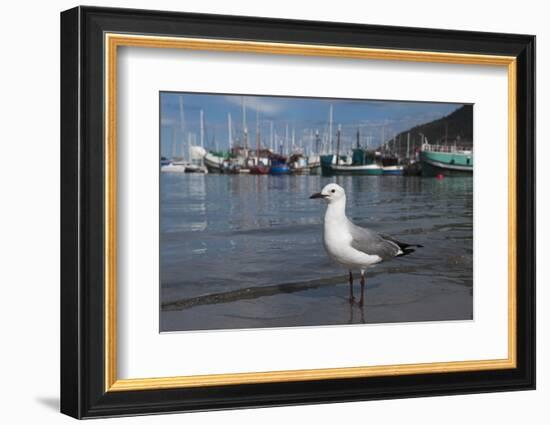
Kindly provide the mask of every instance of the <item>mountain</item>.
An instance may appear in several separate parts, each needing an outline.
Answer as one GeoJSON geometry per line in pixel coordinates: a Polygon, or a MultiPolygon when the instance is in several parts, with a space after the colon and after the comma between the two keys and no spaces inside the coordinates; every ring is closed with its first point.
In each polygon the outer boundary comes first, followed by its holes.
{"type": "Polygon", "coordinates": [[[395,139],[387,142],[388,149],[399,156],[406,156],[407,134],[410,133],[410,153],[421,147],[421,133],[425,136],[430,144],[445,144],[445,138],[447,133],[447,144],[456,144],[467,149],[473,147],[473,105],[464,105],[445,117],[423,124],[414,127],[398,134],[395,139]]]}

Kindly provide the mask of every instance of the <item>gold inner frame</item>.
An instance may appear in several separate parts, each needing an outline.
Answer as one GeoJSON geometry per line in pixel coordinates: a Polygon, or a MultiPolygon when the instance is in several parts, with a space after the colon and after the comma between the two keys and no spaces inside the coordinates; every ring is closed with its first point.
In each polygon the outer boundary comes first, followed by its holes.
{"type": "Polygon", "coordinates": [[[105,51],[105,188],[105,289],[105,391],[122,391],[262,383],[364,377],[491,370],[515,368],[517,363],[516,352],[516,284],[517,239],[516,226],[517,181],[516,176],[516,58],[512,56],[501,56],[437,52],[295,44],[152,36],[105,33],[105,51]],[[508,356],[504,359],[371,366],[240,373],[122,379],[117,378],[116,270],[117,260],[116,226],[117,196],[116,166],[117,80],[117,49],[122,46],[218,51],[270,54],[316,56],[399,61],[503,66],[507,68],[508,76],[508,356]]]}

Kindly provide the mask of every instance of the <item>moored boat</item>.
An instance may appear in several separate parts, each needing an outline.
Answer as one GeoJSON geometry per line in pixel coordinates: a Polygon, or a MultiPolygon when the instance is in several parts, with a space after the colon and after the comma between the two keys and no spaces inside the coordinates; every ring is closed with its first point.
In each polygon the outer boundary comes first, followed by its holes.
{"type": "Polygon", "coordinates": [[[250,174],[259,175],[264,175],[269,174],[270,170],[270,168],[261,163],[258,165],[256,165],[249,168],[249,170],[250,174]]]}
{"type": "Polygon", "coordinates": [[[206,166],[197,164],[187,164],[185,167],[185,172],[188,173],[201,173],[206,174],[208,173],[208,169],[206,166]]]}
{"type": "Polygon", "coordinates": [[[162,171],[160,172],[171,173],[182,173],[186,172],[186,166],[182,164],[176,164],[171,162],[169,163],[161,166],[160,170],[162,171]]]}
{"type": "Polygon", "coordinates": [[[456,146],[436,145],[431,145],[426,143],[422,147],[420,154],[422,166],[422,176],[436,176],[441,174],[447,176],[473,176],[473,151],[470,149],[464,149],[456,146]]]}
{"type": "Polygon", "coordinates": [[[301,154],[293,154],[288,161],[290,170],[291,173],[297,175],[304,175],[310,173],[310,169],[308,165],[308,161],[306,157],[301,154]]]}
{"type": "Polygon", "coordinates": [[[224,172],[226,158],[221,155],[217,155],[212,152],[207,152],[203,158],[204,164],[207,168],[210,173],[220,173],[224,172]]]}
{"type": "Polygon", "coordinates": [[[310,155],[307,160],[309,170],[309,174],[313,175],[317,175],[321,174],[321,169],[320,156],[318,155],[310,155]]]}
{"type": "Polygon", "coordinates": [[[374,164],[360,165],[347,165],[331,164],[330,169],[333,175],[383,175],[383,169],[380,165],[373,163],[374,164]]]}
{"type": "Polygon", "coordinates": [[[331,176],[335,175],[333,168],[337,163],[341,166],[350,165],[346,156],[340,155],[337,160],[337,156],[333,154],[329,154],[325,155],[320,155],[320,162],[321,174],[324,176],[331,176]]]}
{"type": "Polygon", "coordinates": [[[382,165],[377,161],[375,153],[361,148],[353,149],[353,154],[351,161],[345,156],[336,157],[335,155],[325,155],[321,156],[321,164],[323,176],[345,175],[383,175],[383,170],[382,165]]]}
{"type": "Polygon", "coordinates": [[[389,166],[384,166],[382,167],[383,171],[383,175],[403,175],[404,173],[405,167],[402,165],[391,165],[389,166]]]}
{"type": "Polygon", "coordinates": [[[403,175],[405,169],[404,165],[400,164],[398,157],[391,155],[393,156],[383,157],[381,162],[382,162],[383,175],[403,175]]]}
{"type": "Polygon", "coordinates": [[[420,161],[412,160],[407,163],[404,168],[404,174],[408,176],[420,176],[422,173],[422,168],[421,163],[420,161]]]}
{"type": "Polygon", "coordinates": [[[272,158],[269,173],[273,175],[280,175],[289,174],[290,170],[285,157],[279,156],[272,158]]]}

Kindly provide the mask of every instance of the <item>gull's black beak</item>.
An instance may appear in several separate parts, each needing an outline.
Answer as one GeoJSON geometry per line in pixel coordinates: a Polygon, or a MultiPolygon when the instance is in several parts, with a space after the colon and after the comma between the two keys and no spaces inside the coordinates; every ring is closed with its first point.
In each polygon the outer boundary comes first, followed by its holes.
{"type": "Polygon", "coordinates": [[[326,195],[325,195],[319,192],[320,193],[315,193],[310,196],[310,199],[314,199],[325,198],[328,196],[326,195]]]}

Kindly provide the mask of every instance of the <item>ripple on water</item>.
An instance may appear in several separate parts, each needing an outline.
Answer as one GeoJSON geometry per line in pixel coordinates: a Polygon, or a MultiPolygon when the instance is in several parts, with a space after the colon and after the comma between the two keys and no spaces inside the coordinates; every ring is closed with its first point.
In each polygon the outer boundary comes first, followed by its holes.
{"type": "MultiPolygon", "coordinates": [[[[336,305],[347,297],[347,272],[335,266],[327,259],[322,246],[322,220],[324,209],[323,203],[308,199],[310,195],[332,180],[317,176],[288,177],[215,175],[163,174],[161,178],[160,247],[161,287],[163,300],[187,300],[211,294],[222,294],[254,287],[253,293],[264,294],[241,304],[235,300],[196,307],[210,311],[200,326],[183,313],[172,310],[170,322],[181,329],[211,329],[242,326],[250,322],[252,327],[318,324],[325,323],[312,309],[299,307],[288,292],[265,295],[269,286],[313,282],[327,278],[332,283],[315,287],[303,285],[292,296],[305,295],[322,312],[333,315],[335,323],[344,323],[344,317],[336,305]],[[250,309],[250,302],[262,306],[260,299],[280,315],[280,319],[250,319],[240,308],[250,309]]],[[[435,320],[445,317],[443,305],[455,305],[459,298],[461,307],[452,308],[454,318],[471,318],[472,292],[464,293],[459,288],[471,288],[473,284],[473,214],[472,179],[446,179],[442,180],[407,177],[393,178],[370,176],[363,178],[343,177],[335,180],[346,189],[348,196],[348,216],[356,222],[410,243],[419,243],[425,247],[410,255],[381,264],[369,271],[367,287],[373,288],[370,301],[380,315],[367,314],[369,323],[431,317],[435,320]],[[399,307],[399,293],[410,289],[415,295],[406,307],[399,307]],[[394,304],[382,302],[383,296],[396,299],[394,304]],[[460,296],[454,294],[453,288],[458,288],[460,296]]]]}

